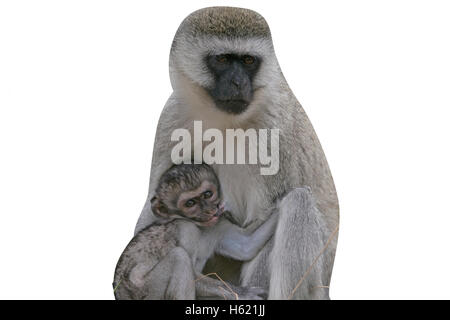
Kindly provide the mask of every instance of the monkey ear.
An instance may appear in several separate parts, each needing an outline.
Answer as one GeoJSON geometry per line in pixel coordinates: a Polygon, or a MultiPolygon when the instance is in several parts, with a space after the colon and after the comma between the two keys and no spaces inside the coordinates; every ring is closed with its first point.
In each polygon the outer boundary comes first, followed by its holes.
{"type": "Polygon", "coordinates": [[[166,218],[169,216],[167,208],[160,200],[158,196],[156,196],[151,199],[151,207],[154,214],[159,216],[162,217],[166,218]]]}

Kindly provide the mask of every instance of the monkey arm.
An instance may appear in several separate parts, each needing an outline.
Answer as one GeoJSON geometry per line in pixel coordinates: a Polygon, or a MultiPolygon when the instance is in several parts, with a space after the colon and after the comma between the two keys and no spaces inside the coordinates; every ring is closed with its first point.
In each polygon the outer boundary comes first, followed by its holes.
{"type": "Polygon", "coordinates": [[[274,234],[278,219],[278,213],[274,212],[262,225],[251,234],[246,234],[244,229],[232,224],[223,237],[216,248],[215,252],[223,256],[242,261],[247,261],[253,259],[272,236],[274,234]]]}

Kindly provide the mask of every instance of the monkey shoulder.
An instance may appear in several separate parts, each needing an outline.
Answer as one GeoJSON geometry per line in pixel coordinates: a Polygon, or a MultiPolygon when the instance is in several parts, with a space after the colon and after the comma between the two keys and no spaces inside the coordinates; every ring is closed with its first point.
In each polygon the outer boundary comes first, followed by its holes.
{"type": "Polygon", "coordinates": [[[175,231],[176,235],[177,245],[183,247],[188,253],[192,253],[192,248],[195,248],[203,233],[201,229],[191,221],[178,219],[170,223],[176,228],[175,231]]]}

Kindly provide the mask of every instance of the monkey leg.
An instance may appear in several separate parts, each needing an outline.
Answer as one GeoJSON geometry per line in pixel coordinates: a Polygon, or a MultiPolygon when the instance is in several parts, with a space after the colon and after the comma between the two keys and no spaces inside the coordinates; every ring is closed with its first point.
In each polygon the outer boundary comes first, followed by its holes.
{"type": "Polygon", "coordinates": [[[242,274],[242,284],[247,286],[268,285],[269,299],[329,299],[328,288],[331,275],[332,262],[327,258],[326,251],[321,254],[326,245],[326,239],[329,235],[325,222],[316,206],[314,198],[309,188],[296,188],[291,191],[279,202],[278,209],[280,215],[275,235],[260,252],[257,257],[244,266],[242,274]]]}
{"type": "Polygon", "coordinates": [[[139,268],[142,269],[139,282],[140,291],[143,293],[143,299],[150,300],[164,299],[171,300],[190,300],[195,299],[195,284],[194,273],[190,257],[184,249],[180,247],[174,247],[151,271],[143,272],[145,267],[141,267],[139,263],[131,273],[135,272],[139,272],[139,268]]]}

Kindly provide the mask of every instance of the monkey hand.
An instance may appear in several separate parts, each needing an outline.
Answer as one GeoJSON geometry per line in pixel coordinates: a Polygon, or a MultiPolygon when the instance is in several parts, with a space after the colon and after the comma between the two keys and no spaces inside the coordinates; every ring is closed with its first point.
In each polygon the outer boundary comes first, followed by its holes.
{"type": "Polygon", "coordinates": [[[234,287],[233,289],[237,295],[239,300],[266,300],[267,298],[267,292],[264,288],[258,287],[234,287]]]}

